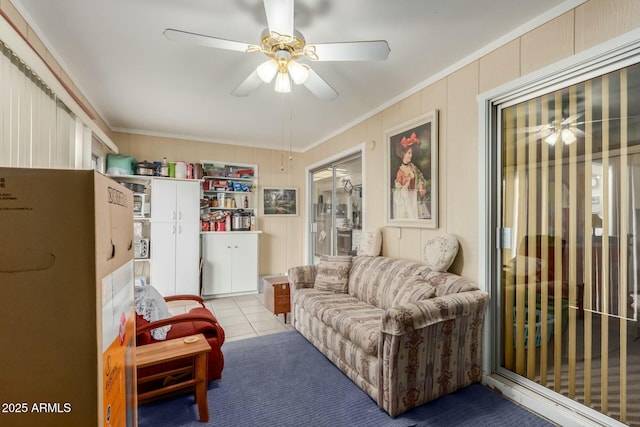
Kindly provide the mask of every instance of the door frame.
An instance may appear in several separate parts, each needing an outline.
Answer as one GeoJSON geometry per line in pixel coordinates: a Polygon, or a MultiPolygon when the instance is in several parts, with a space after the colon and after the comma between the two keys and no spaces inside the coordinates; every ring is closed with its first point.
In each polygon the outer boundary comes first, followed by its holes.
{"type": "Polygon", "coordinates": [[[498,230],[500,219],[498,213],[501,202],[498,187],[498,172],[501,165],[499,130],[496,126],[499,112],[496,106],[517,98],[569,85],[578,80],[584,80],[637,62],[640,51],[640,29],[636,29],[527,75],[478,95],[478,145],[479,149],[478,164],[478,251],[479,255],[478,280],[480,288],[490,293],[491,299],[487,312],[483,338],[483,383],[496,388],[507,397],[538,413],[543,413],[562,425],[597,425],[601,423],[611,425],[624,425],[616,420],[580,404],[559,394],[551,396],[548,390],[524,379],[517,381],[498,372],[501,341],[499,317],[500,300],[498,274],[501,262],[497,250],[501,240],[498,230]]]}
{"type": "Polygon", "coordinates": [[[313,264],[313,255],[311,252],[311,215],[313,202],[311,196],[310,191],[312,183],[312,171],[320,168],[324,166],[328,166],[344,158],[358,154],[361,156],[362,169],[361,171],[363,187],[362,198],[362,204],[363,208],[361,214],[361,223],[364,228],[366,213],[364,208],[366,199],[366,176],[365,172],[366,168],[366,143],[363,142],[329,157],[306,166],[305,171],[306,178],[305,183],[305,206],[306,206],[304,218],[304,263],[309,264],[313,264]]]}

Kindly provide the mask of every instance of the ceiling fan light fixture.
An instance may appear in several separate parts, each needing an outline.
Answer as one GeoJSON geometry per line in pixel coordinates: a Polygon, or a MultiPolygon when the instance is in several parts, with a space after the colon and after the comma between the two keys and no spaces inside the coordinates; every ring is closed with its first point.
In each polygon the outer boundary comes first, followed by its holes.
{"type": "Polygon", "coordinates": [[[569,129],[563,129],[561,133],[562,140],[564,144],[569,145],[577,141],[577,139],[574,133],[569,129]]]}
{"type": "Polygon", "coordinates": [[[545,138],[545,142],[550,145],[553,146],[555,145],[558,139],[559,135],[559,133],[557,132],[552,132],[550,135],[545,138]]]}
{"type": "Polygon", "coordinates": [[[287,68],[289,75],[295,84],[299,85],[305,82],[309,75],[309,67],[303,64],[301,64],[296,61],[288,61],[287,68]]]}
{"type": "Polygon", "coordinates": [[[256,69],[257,73],[261,80],[265,83],[270,83],[276,75],[278,71],[279,66],[277,61],[273,59],[269,59],[269,60],[259,65],[256,69]]]}
{"type": "Polygon", "coordinates": [[[290,81],[289,76],[286,72],[278,72],[276,77],[275,84],[275,91],[281,93],[289,93],[291,90],[291,85],[290,81]]]}

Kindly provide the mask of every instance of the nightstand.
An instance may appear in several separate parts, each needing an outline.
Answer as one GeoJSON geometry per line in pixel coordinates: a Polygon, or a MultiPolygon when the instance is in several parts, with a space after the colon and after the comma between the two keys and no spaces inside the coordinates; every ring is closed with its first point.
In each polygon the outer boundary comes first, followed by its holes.
{"type": "Polygon", "coordinates": [[[287,320],[287,315],[290,311],[290,289],[287,276],[275,276],[263,278],[264,292],[264,303],[266,307],[276,315],[280,314],[284,314],[285,324],[287,320]]]}

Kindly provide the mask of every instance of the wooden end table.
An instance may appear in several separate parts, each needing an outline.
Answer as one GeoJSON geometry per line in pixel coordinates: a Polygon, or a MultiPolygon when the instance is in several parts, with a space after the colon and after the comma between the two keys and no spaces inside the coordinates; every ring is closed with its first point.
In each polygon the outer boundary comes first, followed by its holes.
{"type": "Polygon", "coordinates": [[[287,315],[290,311],[290,288],[287,276],[275,276],[273,277],[267,277],[263,279],[264,289],[264,302],[266,307],[276,315],[280,314],[284,314],[285,324],[287,320],[287,315]]]}
{"type": "Polygon", "coordinates": [[[203,334],[199,334],[191,336],[164,341],[136,347],[136,368],[142,368],[184,358],[192,357],[193,365],[143,377],[138,377],[138,384],[140,384],[168,376],[192,371],[192,376],[184,381],[142,393],[138,395],[139,402],[143,401],[177,390],[189,387],[195,387],[194,393],[199,412],[199,421],[204,422],[209,421],[209,413],[206,393],[207,385],[207,356],[211,349],[203,334]]]}

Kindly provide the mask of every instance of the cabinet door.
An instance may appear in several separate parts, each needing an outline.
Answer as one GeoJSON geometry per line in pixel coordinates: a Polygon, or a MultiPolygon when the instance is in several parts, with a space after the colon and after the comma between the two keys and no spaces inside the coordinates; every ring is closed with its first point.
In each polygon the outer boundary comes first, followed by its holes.
{"type": "Polygon", "coordinates": [[[199,244],[200,222],[199,211],[200,186],[199,182],[176,182],[176,207],[177,215],[175,260],[176,270],[176,294],[200,295],[199,272],[200,251],[199,244]]]}
{"type": "Polygon", "coordinates": [[[175,259],[176,251],[175,247],[176,229],[176,224],[172,222],[152,222],[151,227],[151,252],[150,283],[164,296],[176,295],[175,277],[176,279],[175,259]]]}
{"type": "Polygon", "coordinates": [[[176,182],[163,179],[154,179],[152,183],[151,200],[151,217],[154,222],[169,222],[177,220],[176,203],[176,182]]]}
{"type": "Polygon", "coordinates": [[[209,234],[203,235],[203,295],[215,295],[224,294],[232,292],[231,259],[231,253],[232,244],[230,236],[223,233],[219,234],[209,234]]]}
{"type": "Polygon", "coordinates": [[[258,280],[258,255],[257,234],[238,234],[233,236],[232,245],[232,254],[231,269],[232,267],[233,292],[248,292],[257,290],[258,280]]]}

